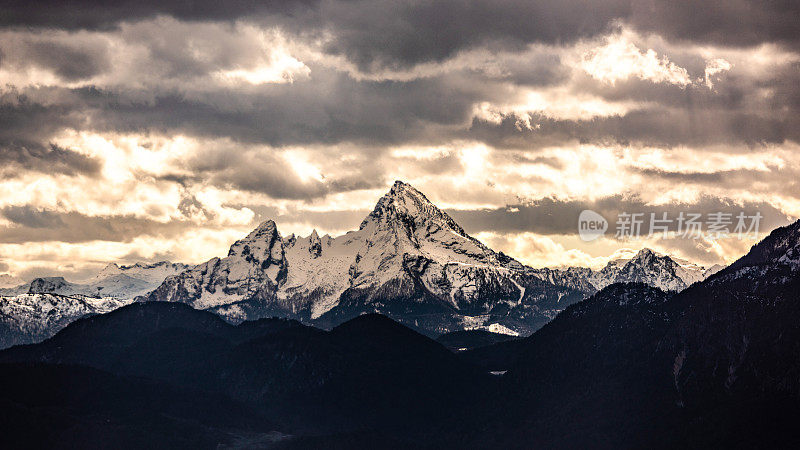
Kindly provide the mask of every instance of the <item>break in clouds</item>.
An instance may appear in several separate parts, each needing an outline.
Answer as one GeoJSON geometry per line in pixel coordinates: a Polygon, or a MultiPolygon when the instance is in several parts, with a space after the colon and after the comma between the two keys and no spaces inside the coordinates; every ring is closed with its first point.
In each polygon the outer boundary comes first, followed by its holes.
{"type": "Polygon", "coordinates": [[[621,241],[609,236],[589,245],[577,240],[577,215],[587,207],[612,217],[625,210],[714,212],[720,209],[762,212],[764,232],[800,216],[800,87],[798,6],[792,2],[544,1],[355,2],[312,0],[291,2],[59,2],[3,2],[0,27],[0,269],[19,277],[66,272],[80,275],[106,261],[169,259],[193,263],[224,253],[229,243],[266,218],[274,218],[283,233],[339,233],[356,227],[395,178],[414,184],[473,234],[531,265],[600,264],[618,249],[647,246],[704,263],[727,262],[739,256],[751,243],[666,240],[621,241]]]}

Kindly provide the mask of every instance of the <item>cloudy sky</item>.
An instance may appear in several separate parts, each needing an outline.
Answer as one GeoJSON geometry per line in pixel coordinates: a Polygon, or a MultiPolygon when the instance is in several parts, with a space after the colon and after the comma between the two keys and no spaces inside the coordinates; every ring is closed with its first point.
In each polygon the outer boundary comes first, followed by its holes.
{"type": "Polygon", "coordinates": [[[25,278],[60,273],[77,280],[108,262],[169,260],[196,263],[226,252],[229,244],[264,219],[275,219],[282,234],[307,234],[314,228],[333,235],[355,228],[396,178],[412,183],[485,243],[534,266],[601,265],[614,253],[647,246],[704,264],[731,261],[745,252],[753,240],[656,238],[616,239],[612,230],[599,240],[586,244],[577,237],[577,214],[589,208],[614,221],[620,212],[760,212],[762,232],[800,217],[800,5],[796,1],[714,0],[693,1],[645,0],[442,0],[430,3],[411,0],[181,1],[10,1],[0,5],[0,271],[25,278]]]}

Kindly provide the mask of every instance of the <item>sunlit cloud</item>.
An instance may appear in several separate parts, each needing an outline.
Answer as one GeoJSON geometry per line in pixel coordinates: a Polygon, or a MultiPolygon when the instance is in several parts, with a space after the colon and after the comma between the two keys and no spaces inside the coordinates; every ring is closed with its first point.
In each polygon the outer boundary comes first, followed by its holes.
{"type": "Polygon", "coordinates": [[[653,49],[641,50],[624,35],[609,36],[603,44],[587,51],[582,55],[580,65],[583,70],[593,77],[604,82],[613,83],[633,77],[658,83],[669,83],[684,86],[692,83],[691,77],[685,68],[680,67],[673,62],[665,55],[658,55],[653,49]]]}
{"type": "Polygon", "coordinates": [[[729,70],[733,67],[731,63],[721,58],[716,58],[708,61],[705,69],[705,76],[704,78],[705,84],[709,89],[713,89],[713,77],[717,74],[729,70]]]}
{"type": "MultiPolygon", "coordinates": [[[[497,26],[489,30],[432,30],[408,17],[381,15],[379,21],[350,22],[351,17],[370,18],[371,11],[352,10],[348,17],[332,17],[321,27],[316,16],[254,18],[239,12],[224,20],[186,20],[150,14],[97,27],[0,27],[0,208],[58,222],[88,224],[81,234],[57,229],[33,230],[0,216],[0,226],[14,229],[14,241],[0,245],[8,273],[82,273],[108,260],[162,257],[192,263],[225,253],[229,244],[264,219],[277,219],[282,234],[341,233],[356,227],[396,178],[410,182],[444,209],[463,211],[498,210],[512,216],[534,201],[583,202],[635,198],[648,205],[698,204],[708,197],[736,203],[766,203],[787,217],[800,217],[800,158],[797,90],[800,53],[786,41],[763,37],[726,45],[694,35],[678,38],[668,30],[646,28],[635,18],[585,17],[589,30],[574,30],[571,16],[558,30],[497,26]],[[106,230],[122,230],[115,240],[106,230]],[[431,39],[455,31],[448,39],[431,39]]],[[[540,234],[535,223],[509,231],[480,228],[481,240],[535,266],[580,265],[601,266],[618,251],[646,245],[690,258],[728,262],[746,250],[748,244],[639,242],[632,246],[608,238],[589,246],[569,234],[540,234]]],[[[751,27],[751,37],[770,31],[751,27]]],[[[491,5],[487,13],[508,5],[491,5]]]]}

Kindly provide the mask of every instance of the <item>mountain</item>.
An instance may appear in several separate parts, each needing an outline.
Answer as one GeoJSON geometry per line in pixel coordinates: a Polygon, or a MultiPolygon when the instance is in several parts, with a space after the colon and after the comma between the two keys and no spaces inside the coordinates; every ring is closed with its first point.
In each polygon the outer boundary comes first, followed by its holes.
{"type": "Polygon", "coordinates": [[[0,348],[4,348],[19,344],[25,344],[37,342],[50,337],[62,328],[77,319],[89,315],[106,313],[130,302],[113,298],[99,298],[80,296],[68,296],[56,294],[45,294],[35,293],[6,297],[0,297],[0,348]]]}
{"type": "Polygon", "coordinates": [[[38,364],[1,364],[0,369],[0,383],[8,388],[0,392],[0,419],[4,431],[3,442],[7,448],[143,448],[216,449],[220,443],[236,446],[259,444],[265,446],[286,438],[273,430],[272,424],[251,408],[220,395],[179,388],[151,380],[120,376],[86,367],[38,364]]]}
{"type": "Polygon", "coordinates": [[[88,315],[105,313],[124,305],[129,304],[135,296],[145,294],[159,285],[166,276],[179,273],[186,269],[187,265],[165,262],[152,264],[143,264],[139,263],[129,266],[108,265],[95,276],[85,283],[72,283],[61,277],[51,277],[37,278],[28,283],[12,288],[0,290],[0,349],[14,345],[38,342],[53,335],[62,328],[77,319],[88,315]]]}
{"type": "Polygon", "coordinates": [[[290,317],[328,329],[363,313],[380,312],[432,337],[459,330],[483,330],[511,335],[529,335],[571,304],[614,282],[642,282],[677,292],[714,271],[644,249],[631,259],[613,261],[600,271],[576,267],[557,269],[526,267],[503,253],[492,250],[474,238],[412,186],[398,181],[363,221],[359,229],[338,237],[321,236],[315,231],[306,237],[282,236],[273,221],[265,221],[244,238],[234,243],[226,257],[213,259],[194,267],[168,262],[151,264],[109,265],[84,283],[72,283],[61,277],[38,278],[29,283],[1,290],[9,317],[0,319],[6,326],[6,345],[31,342],[50,335],[77,317],[73,300],[65,297],[113,299],[117,307],[136,297],[143,301],[176,301],[219,314],[233,323],[265,317],[290,317]],[[58,294],[47,299],[60,320],[39,316],[45,311],[23,307],[31,301],[25,294],[58,294]],[[25,328],[38,330],[34,333],[24,332],[25,328]]]}
{"type": "Polygon", "coordinates": [[[776,230],[735,263],[680,292],[667,292],[639,283],[614,283],[583,302],[570,306],[554,320],[526,339],[481,348],[460,354],[465,360],[496,370],[507,370],[498,402],[506,406],[498,418],[477,417],[496,425],[493,445],[511,445],[520,442],[547,447],[723,448],[792,447],[800,441],[795,424],[800,417],[800,388],[797,382],[800,362],[800,221],[776,230]]]}
{"type": "MultiPolygon", "coordinates": [[[[198,393],[198,399],[223,395],[228,405],[239,404],[252,409],[255,417],[262,416],[270,428],[286,434],[308,434],[362,432],[366,430],[392,430],[407,439],[424,439],[431,423],[439,423],[445,432],[449,417],[459,409],[466,408],[482,395],[490,377],[465,364],[443,346],[383,316],[367,314],[344,323],[329,332],[305,326],[295,321],[270,319],[231,325],[212,313],[197,310],[180,303],[149,302],[125,306],[107,314],[80,319],[43,343],[16,347],[0,352],[0,364],[45,364],[49,367],[88,367],[128,379],[145,379],[198,393]]],[[[87,408],[79,398],[71,398],[73,408],[80,410],[87,408]]],[[[205,421],[213,421],[215,413],[207,413],[205,421]]],[[[224,409],[219,414],[231,416],[231,411],[224,409]]]]}
{"type": "Polygon", "coordinates": [[[632,258],[611,260],[602,270],[591,272],[588,277],[593,286],[598,290],[614,283],[643,283],[669,291],[680,291],[692,284],[702,280],[722,269],[722,265],[716,265],[706,268],[681,259],[657,253],[645,247],[632,258]]]}
{"type": "Polygon", "coordinates": [[[726,395],[739,390],[786,394],[796,397],[800,396],[800,387],[796,382],[795,374],[800,373],[800,329],[797,325],[800,318],[800,220],[788,226],[776,229],[743,257],[703,282],[683,292],[667,305],[667,311],[676,318],[676,325],[664,343],[672,346],[672,359],[681,362],[675,381],[679,401],[683,402],[700,393],[726,395]]]}
{"type": "Polygon", "coordinates": [[[163,284],[141,300],[184,302],[196,308],[215,312],[234,322],[272,315],[297,318],[307,322],[331,327],[364,313],[379,312],[431,335],[468,328],[498,324],[526,335],[552,318],[560,309],[594,291],[589,284],[552,271],[531,269],[502,253],[495,252],[467,234],[460,226],[412,186],[397,181],[357,229],[338,237],[320,236],[315,231],[309,237],[282,237],[273,221],[265,221],[246,237],[232,245],[227,257],[214,259],[165,280],[163,284]]]}
{"type": "MultiPolygon", "coordinates": [[[[132,401],[109,380],[129,380],[138,393],[142,381],[172,389],[169,398],[182,398],[174,392],[194,392],[197,404],[182,400],[177,410],[165,410],[164,404],[136,403],[133,428],[126,428],[126,439],[168,442],[168,430],[187,419],[204,441],[230,447],[234,435],[280,448],[416,447],[435,448],[589,448],[795,448],[800,441],[796,424],[800,416],[800,297],[800,221],[776,230],[734,264],[681,291],[665,291],[641,282],[611,284],[583,301],[572,304],[529,337],[483,346],[495,337],[482,332],[452,333],[442,340],[458,346],[464,341],[476,349],[456,353],[385,316],[364,313],[327,331],[284,319],[262,319],[234,325],[216,315],[179,302],[138,302],[104,314],[80,319],[40,344],[19,346],[0,352],[0,363],[14,372],[8,383],[32,389],[26,379],[52,381],[61,368],[77,368],[70,381],[42,395],[5,393],[0,399],[9,404],[9,420],[44,415],[56,424],[79,418],[81,424],[89,423],[97,431],[74,441],[82,444],[95,435],[112,433],[120,422],[97,397],[109,395],[132,401]],[[250,409],[255,423],[218,425],[215,416],[236,418],[240,407],[250,409]],[[220,412],[206,413],[207,399],[219,398],[220,412]],[[169,421],[162,429],[159,420],[141,421],[164,413],[169,421]],[[92,395],[88,388],[99,381],[102,394],[92,395]]],[[[40,422],[22,423],[14,437],[35,438],[40,422]]],[[[240,447],[257,446],[248,439],[240,447]]]]}
{"type": "Polygon", "coordinates": [[[638,281],[672,290],[680,290],[701,278],[703,269],[645,249],[630,260],[614,262],[598,273],[586,268],[553,269],[528,267],[501,252],[496,252],[469,235],[448,215],[433,204],[420,191],[398,180],[356,230],[337,237],[321,236],[315,231],[306,237],[282,236],[274,222],[269,220],[232,245],[226,257],[213,259],[166,279],[162,285],[138,300],[184,302],[196,308],[214,312],[233,322],[271,316],[290,317],[328,328],[364,313],[378,312],[431,336],[466,329],[478,329],[528,335],[552,319],[558,312],[613,282],[638,281]]]}

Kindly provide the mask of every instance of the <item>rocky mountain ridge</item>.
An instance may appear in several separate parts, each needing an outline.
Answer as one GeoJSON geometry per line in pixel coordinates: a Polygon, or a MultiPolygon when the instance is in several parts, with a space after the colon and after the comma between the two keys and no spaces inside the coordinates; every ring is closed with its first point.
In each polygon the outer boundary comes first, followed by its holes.
{"type": "Polygon", "coordinates": [[[272,315],[295,318],[328,328],[363,313],[379,312],[427,334],[434,335],[465,329],[499,329],[526,336],[546,323],[567,306],[614,282],[641,281],[664,289],[678,291],[703,278],[702,268],[644,249],[629,261],[619,261],[598,272],[583,268],[553,269],[528,267],[501,252],[496,252],[471,236],[446,213],[435,206],[421,192],[399,180],[377,203],[358,229],[337,237],[319,236],[316,231],[306,237],[282,236],[273,220],[265,221],[246,237],[234,243],[226,257],[213,259],[166,279],[164,283],[139,301],[176,301],[215,312],[234,323],[272,315]]]}

